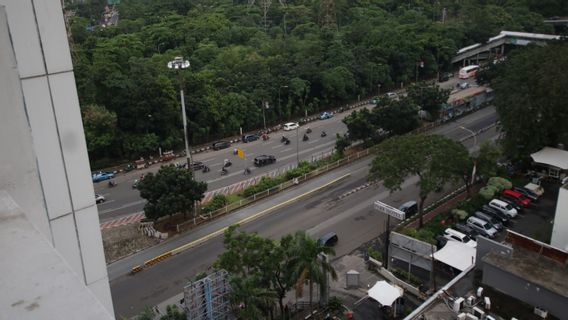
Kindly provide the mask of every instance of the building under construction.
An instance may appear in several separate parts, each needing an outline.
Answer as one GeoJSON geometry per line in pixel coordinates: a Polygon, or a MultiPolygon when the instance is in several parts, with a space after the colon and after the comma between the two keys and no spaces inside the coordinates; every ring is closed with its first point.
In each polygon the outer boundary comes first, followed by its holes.
{"type": "Polygon", "coordinates": [[[191,282],[184,288],[184,306],[188,320],[210,320],[229,319],[230,314],[229,303],[229,294],[231,289],[229,283],[228,272],[224,270],[220,270],[200,280],[191,282]]]}

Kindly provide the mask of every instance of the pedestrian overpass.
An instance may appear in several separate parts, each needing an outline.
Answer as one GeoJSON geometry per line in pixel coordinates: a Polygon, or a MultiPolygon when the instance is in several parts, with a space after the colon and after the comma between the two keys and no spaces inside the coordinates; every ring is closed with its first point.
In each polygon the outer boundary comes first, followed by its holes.
{"type": "Polygon", "coordinates": [[[491,38],[485,43],[479,43],[460,49],[452,60],[452,63],[457,63],[462,62],[462,65],[465,66],[474,63],[479,65],[479,61],[487,60],[492,57],[502,57],[504,54],[504,48],[506,44],[525,46],[531,43],[542,45],[549,41],[560,40],[562,36],[544,34],[526,33],[521,32],[501,31],[499,35],[491,38]]]}

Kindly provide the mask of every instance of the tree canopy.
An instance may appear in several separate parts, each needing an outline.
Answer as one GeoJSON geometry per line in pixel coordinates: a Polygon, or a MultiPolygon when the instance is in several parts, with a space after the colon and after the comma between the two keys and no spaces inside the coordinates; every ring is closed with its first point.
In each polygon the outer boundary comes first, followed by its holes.
{"type": "Polygon", "coordinates": [[[568,81],[568,75],[565,71],[568,67],[568,45],[565,41],[543,47],[536,46],[517,51],[509,57],[500,69],[501,73],[492,78],[491,85],[495,91],[495,104],[499,116],[504,137],[503,141],[504,153],[515,160],[528,160],[530,154],[546,146],[557,147],[559,143],[568,146],[568,110],[566,106],[568,99],[568,91],[565,86],[568,81]]]}
{"type": "Polygon", "coordinates": [[[150,173],[140,180],[137,186],[141,197],[148,200],[144,207],[144,212],[147,218],[155,220],[159,218],[167,215],[171,216],[176,213],[183,213],[185,218],[187,213],[192,211],[194,207],[194,202],[202,199],[207,188],[206,182],[198,182],[194,180],[191,172],[186,169],[176,167],[172,165],[162,166],[156,174],[150,173]]]}
{"type": "Polygon", "coordinates": [[[373,180],[382,180],[384,186],[392,192],[400,189],[406,178],[413,176],[418,176],[419,198],[419,208],[420,228],[423,223],[422,219],[424,203],[429,194],[440,190],[447,183],[461,177],[460,173],[465,164],[470,163],[467,149],[459,143],[440,135],[423,135],[410,134],[389,138],[378,146],[376,158],[372,161],[369,178],[373,180]]]}
{"type": "MultiPolygon", "coordinates": [[[[334,15],[339,18],[331,25],[324,25],[320,19],[320,6],[315,3],[295,0],[288,1],[285,8],[274,2],[269,10],[266,30],[260,8],[243,1],[163,0],[123,0],[116,7],[121,15],[117,25],[103,27],[98,24],[106,1],[67,1],[65,10],[72,10],[74,14],[70,19],[74,68],[80,103],[84,107],[96,104],[116,116],[116,125],[105,128],[102,144],[91,139],[90,156],[94,165],[103,159],[134,158],[156,152],[159,147],[166,149],[180,147],[183,142],[178,88],[181,76],[186,99],[190,144],[201,143],[260,127],[262,123],[262,104],[268,102],[267,123],[276,123],[343,104],[358,97],[371,96],[380,89],[387,90],[415,80],[434,78],[437,73],[451,68],[451,58],[458,48],[486,39],[502,30],[550,33],[553,28],[544,24],[542,14],[562,15],[567,10],[560,0],[549,0],[545,6],[537,1],[420,1],[400,2],[387,0],[353,3],[336,2],[334,15]],[[176,56],[182,56],[191,62],[191,68],[178,73],[170,70],[165,65],[176,56]],[[442,22],[442,8],[448,9],[442,22]]],[[[428,109],[431,105],[422,101],[414,103],[428,109]]]]}

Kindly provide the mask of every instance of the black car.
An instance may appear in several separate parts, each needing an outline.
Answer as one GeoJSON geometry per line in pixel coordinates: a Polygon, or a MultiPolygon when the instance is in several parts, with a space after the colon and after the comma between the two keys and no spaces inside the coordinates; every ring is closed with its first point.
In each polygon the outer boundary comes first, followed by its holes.
{"type": "Polygon", "coordinates": [[[231,143],[227,141],[219,141],[214,143],[213,142],[212,148],[215,150],[219,150],[224,149],[230,147],[231,143]]]}
{"type": "Polygon", "coordinates": [[[204,165],[204,163],[199,161],[194,161],[192,164],[192,170],[195,171],[203,169],[204,165]]]}
{"type": "Polygon", "coordinates": [[[444,74],[440,74],[439,81],[440,82],[444,82],[449,80],[452,75],[449,73],[442,73],[444,74]]]}
{"type": "Polygon", "coordinates": [[[319,238],[318,242],[319,242],[325,246],[331,247],[335,245],[338,241],[338,237],[336,233],[334,232],[330,232],[326,234],[319,238]]]}
{"type": "Polygon", "coordinates": [[[247,134],[242,136],[242,140],[245,144],[246,143],[258,140],[259,139],[259,135],[255,134],[247,134]]]}
{"type": "Polygon", "coordinates": [[[274,156],[272,155],[262,155],[254,158],[254,165],[258,167],[274,163],[276,160],[274,156]]]}
{"type": "Polygon", "coordinates": [[[481,209],[481,212],[485,213],[495,218],[499,221],[504,225],[509,225],[509,221],[510,221],[509,217],[501,212],[495,209],[494,209],[487,205],[483,205],[481,209]]]}
{"type": "Polygon", "coordinates": [[[454,229],[463,233],[469,236],[471,239],[476,240],[476,238],[479,234],[477,231],[464,224],[456,224],[454,227],[454,229]]]}
{"type": "Polygon", "coordinates": [[[539,198],[537,194],[531,190],[523,187],[514,187],[513,190],[523,195],[528,198],[533,202],[538,200],[539,198]]]}

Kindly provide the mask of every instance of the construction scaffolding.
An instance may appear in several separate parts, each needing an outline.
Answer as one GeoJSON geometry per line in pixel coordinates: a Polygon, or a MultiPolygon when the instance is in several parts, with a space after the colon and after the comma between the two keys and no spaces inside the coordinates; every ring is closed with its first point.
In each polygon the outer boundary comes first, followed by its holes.
{"type": "Polygon", "coordinates": [[[224,270],[220,270],[198,281],[191,282],[184,287],[184,306],[188,320],[214,320],[227,319],[229,315],[229,294],[231,289],[229,283],[228,272],[224,270]]]}

